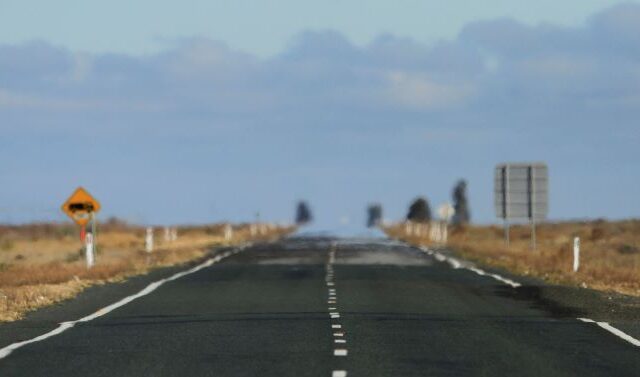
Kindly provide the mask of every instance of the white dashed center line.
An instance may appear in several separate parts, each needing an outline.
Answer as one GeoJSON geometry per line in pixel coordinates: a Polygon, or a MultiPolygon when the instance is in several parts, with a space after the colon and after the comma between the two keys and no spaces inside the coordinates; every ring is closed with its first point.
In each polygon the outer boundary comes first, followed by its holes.
{"type": "MultiPolygon", "coordinates": [[[[344,346],[347,342],[345,338],[345,333],[342,325],[336,322],[340,319],[340,313],[337,304],[337,289],[335,288],[333,264],[334,264],[336,259],[337,246],[334,242],[330,249],[328,259],[326,266],[326,275],[325,279],[328,290],[328,298],[327,302],[329,315],[331,320],[331,329],[341,329],[342,331],[332,333],[334,338],[334,344],[340,344],[342,348],[334,348],[334,356],[344,357],[348,355],[348,350],[344,346]]],[[[332,373],[332,377],[347,377],[347,371],[343,370],[334,370],[332,373]]]]}
{"type": "Polygon", "coordinates": [[[334,352],[334,356],[347,356],[348,354],[348,350],[346,349],[335,349],[334,352]]]}

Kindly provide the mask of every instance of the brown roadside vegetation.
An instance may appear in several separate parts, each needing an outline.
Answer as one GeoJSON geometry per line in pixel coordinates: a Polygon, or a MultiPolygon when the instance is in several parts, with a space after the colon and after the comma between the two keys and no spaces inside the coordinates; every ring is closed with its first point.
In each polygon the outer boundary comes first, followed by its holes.
{"type": "Polygon", "coordinates": [[[252,233],[250,224],[233,225],[233,238],[224,240],[224,224],[201,226],[178,227],[178,240],[165,242],[162,227],[154,230],[155,247],[153,253],[147,253],[144,249],[145,228],[127,224],[114,219],[100,226],[97,238],[96,266],[87,270],[77,228],[73,225],[49,223],[14,226],[0,226],[0,322],[21,319],[26,312],[73,297],[90,285],[122,280],[130,276],[143,274],[154,268],[183,264],[204,257],[212,247],[238,244],[250,241],[273,239],[295,231],[295,227],[281,227],[264,224],[255,226],[252,233]]]}
{"type": "MultiPolygon", "coordinates": [[[[506,247],[504,240],[504,229],[500,226],[476,226],[450,227],[448,246],[462,257],[486,266],[501,268],[517,274],[538,277],[552,283],[586,287],[604,291],[613,291],[624,294],[640,296],[640,220],[630,220],[610,222],[602,220],[578,222],[548,223],[537,225],[537,251],[532,251],[530,245],[530,229],[528,225],[511,226],[511,247],[506,247]],[[572,271],[573,257],[573,239],[580,236],[581,245],[580,268],[576,274],[572,271]]],[[[382,228],[392,238],[400,239],[411,244],[424,246],[433,245],[427,236],[406,236],[404,224],[396,224],[382,228]]]]}

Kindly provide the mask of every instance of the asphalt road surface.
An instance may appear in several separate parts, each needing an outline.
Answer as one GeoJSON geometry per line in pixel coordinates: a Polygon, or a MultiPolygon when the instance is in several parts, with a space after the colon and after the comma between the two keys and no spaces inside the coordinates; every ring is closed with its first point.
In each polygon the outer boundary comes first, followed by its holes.
{"type": "MultiPolygon", "coordinates": [[[[382,239],[341,239],[302,237],[248,248],[195,271],[164,281],[128,302],[101,311],[45,339],[19,347],[0,360],[0,376],[398,376],[640,376],[640,349],[595,325],[579,321],[570,309],[539,299],[535,287],[514,287],[500,280],[455,267],[417,249],[382,239]]],[[[0,328],[0,347],[56,330],[63,315],[71,322],[94,312],[100,300],[103,307],[122,299],[113,297],[120,288],[107,286],[90,291],[73,302],[37,313],[29,319],[0,328]]],[[[127,294],[138,292],[152,281],[172,276],[175,272],[145,278],[127,294]]]]}

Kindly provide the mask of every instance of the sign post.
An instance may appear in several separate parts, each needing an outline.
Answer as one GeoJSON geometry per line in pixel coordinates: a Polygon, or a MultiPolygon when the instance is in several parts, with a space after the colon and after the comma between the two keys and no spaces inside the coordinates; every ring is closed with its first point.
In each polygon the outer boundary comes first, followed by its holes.
{"type": "Polygon", "coordinates": [[[545,163],[508,163],[498,165],[495,170],[494,190],[496,215],[504,220],[505,228],[505,242],[508,247],[510,242],[509,231],[510,219],[528,219],[531,227],[531,249],[536,250],[536,222],[546,218],[548,211],[548,169],[545,163]]]}
{"type": "Polygon", "coordinates": [[[86,254],[87,267],[91,268],[95,263],[94,253],[97,246],[97,225],[96,214],[100,211],[101,207],[100,203],[83,188],[79,187],[74,192],[65,202],[61,207],[62,211],[66,214],[77,224],[81,227],[80,235],[86,254]],[[87,235],[86,228],[90,222],[91,230],[87,235]]]}
{"type": "Polygon", "coordinates": [[[85,253],[87,268],[89,268],[93,267],[95,263],[94,252],[94,237],[92,233],[90,233],[86,235],[85,240],[85,253]]]}

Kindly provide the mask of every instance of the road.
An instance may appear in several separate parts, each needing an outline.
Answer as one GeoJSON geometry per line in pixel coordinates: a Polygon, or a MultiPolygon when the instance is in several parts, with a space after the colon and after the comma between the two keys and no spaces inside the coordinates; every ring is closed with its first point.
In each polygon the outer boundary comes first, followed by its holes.
{"type": "MultiPolygon", "coordinates": [[[[595,325],[575,320],[579,313],[539,298],[534,285],[515,288],[497,279],[465,269],[452,268],[451,264],[417,249],[382,239],[343,239],[300,237],[248,248],[156,286],[153,290],[111,309],[98,311],[94,316],[52,336],[17,348],[0,360],[0,376],[424,376],[630,376],[640,374],[640,349],[595,325]]],[[[43,334],[57,328],[59,319],[45,312],[34,320],[12,325],[2,330],[16,342],[23,334],[43,334]]],[[[64,309],[66,304],[55,309],[56,316],[75,315],[89,308],[64,309]]]]}

